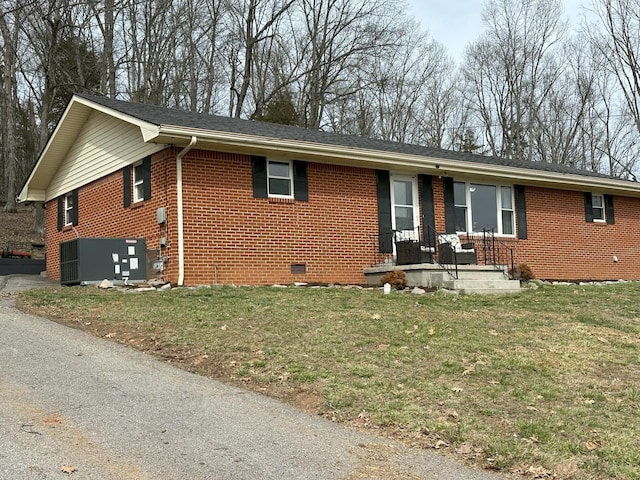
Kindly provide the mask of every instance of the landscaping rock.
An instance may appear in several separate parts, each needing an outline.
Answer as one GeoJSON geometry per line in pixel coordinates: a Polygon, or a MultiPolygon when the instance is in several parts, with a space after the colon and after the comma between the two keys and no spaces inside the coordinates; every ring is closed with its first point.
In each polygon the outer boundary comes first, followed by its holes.
{"type": "Polygon", "coordinates": [[[125,289],[124,291],[128,293],[138,293],[154,291],[155,293],[156,289],[156,288],[148,286],[149,287],[144,287],[129,289],[125,289]]]}
{"type": "Polygon", "coordinates": [[[97,285],[97,287],[103,289],[107,289],[114,288],[114,284],[113,282],[108,280],[109,279],[104,279],[101,283],[97,285]]]}
{"type": "Polygon", "coordinates": [[[426,290],[423,289],[418,287],[414,287],[412,291],[412,294],[418,295],[422,295],[426,294],[426,290]]]}

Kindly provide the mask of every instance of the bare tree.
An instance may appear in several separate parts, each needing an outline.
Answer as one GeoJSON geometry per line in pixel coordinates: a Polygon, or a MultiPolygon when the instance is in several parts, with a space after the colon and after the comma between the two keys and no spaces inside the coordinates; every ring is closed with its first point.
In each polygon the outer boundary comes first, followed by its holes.
{"type": "Polygon", "coordinates": [[[611,74],[615,76],[638,131],[640,134],[640,3],[636,0],[594,0],[593,5],[604,32],[591,28],[590,32],[593,43],[607,63],[611,74]]]}
{"type": "Polygon", "coordinates": [[[226,63],[222,58],[221,43],[226,39],[226,29],[222,19],[223,10],[221,1],[193,0],[184,0],[176,14],[181,18],[176,24],[176,48],[173,60],[172,76],[173,102],[176,106],[194,111],[211,113],[222,109],[220,92],[226,89],[223,86],[226,63]]]}
{"type": "Polygon", "coordinates": [[[22,19],[22,12],[19,8],[12,10],[3,4],[0,13],[0,32],[2,36],[3,64],[2,80],[3,86],[1,108],[3,122],[2,129],[2,156],[5,178],[5,194],[6,202],[4,212],[17,212],[16,197],[16,177],[17,161],[16,138],[15,134],[17,98],[17,74],[18,60],[17,56],[20,26],[22,19]]]}
{"type": "Polygon", "coordinates": [[[455,90],[452,80],[455,69],[454,63],[447,55],[444,47],[430,38],[426,32],[421,32],[416,22],[409,22],[398,33],[397,44],[388,47],[385,54],[373,57],[371,61],[371,81],[372,101],[377,111],[376,125],[379,137],[388,140],[424,144],[441,148],[444,142],[455,90]]]}
{"type": "Polygon", "coordinates": [[[566,26],[562,19],[562,10],[559,0],[488,0],[483,11],[483,20],[487,27],[486,33],[468,49],[464,69],[469,88],[470,96],[474,101],[476,111],[485,128],[486,139],[494,155],[533,160],[531,137],[534,130],[537,114],[549,92],[559,68],[553,57],[553,49],[563,37],[566,26]]]}
{"type": "Polygon", "coordinates": [[[595,87],[598,73],[589,51],[584,49],[579,38],[565,44],[562,58],[558,58],[558,63],[566,67],[559,69],[556,77],[551,83],[543,103],[536,113],[536,125],[532,132],[533,155],[534,159],[551,163],[555,163],[596,170],[599,164],[594,157],[584,150],[584,140],[585,124],[590,116],[596,114],[599,98],[595,87]]]}
{"type": "Polygon", "coordinates": [[[233,36],[229,38],[235,41],[230,46],[230,83],[231,93],[229,102],[229,115],[236,117],[241,117],[253,78],[255,64],[259,61],[256,54],[259,45],[277,35],[278,25],[283,16],[292,6],[296,0],[227,0],[227,7],[233,23],[233,36]]]}
{"type": "Polygon", "coordinates": [[[299,48],[306,63],[301,88],[302,95],[300,111],[304,113],[304,123],[306,127],[314,129],[320,128],[327,105],[343,97],[352,95],[362,86],[359,80],[358,72],[368,55],[376,56],[384,55],[388,46],[393,43],[393,13],[399,12],[396,2],[392,0],[301,0],[305,34],[297,40],[301,43],[299,48]]]}
{"type": "Polygon", "coordinates": [[[116,20],[117,15],[121,6],[116,6],[115,0],[106,0],[102,3],[97,0],[87,0],[102,37],[99,40],[102,45],[101,53],[102,73],[101,78],[100,91],[114,98],[117,94],[115,50],[116,20]]]}
{"type": "Polygon", "coordinates": [[[126,58],[127,92],[131,100],[143,103],[148,103],[160,105],[168,105],[168,98],[170,73],[173,63],[173,56],[176,49],[176,37],[168,32],[175,32],[175,22],[179,18],[175,11],[176,6],[172,0],[143,0],[139,2],[127,2],[125,7],[126,12],[122,17],[123,42],[126,58]]]}

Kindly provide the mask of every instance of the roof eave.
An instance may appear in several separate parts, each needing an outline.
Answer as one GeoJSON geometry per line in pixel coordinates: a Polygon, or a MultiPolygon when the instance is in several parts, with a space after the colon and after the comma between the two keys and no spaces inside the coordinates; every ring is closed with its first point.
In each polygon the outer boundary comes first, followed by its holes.
{"type": "Polygon", "coordinates": [[[480,176],[484,178],[511,183],[521,182],[528,185],[576,190],[602,190],[627,196],[640,197],[640,183],[619,179],[540,170],[509,166],[480,163],[367,149],[278,138],[196,129],[162,124],[154,141],[179,145],[190,140],[193,135],[197,136],[199,148],[216,148],[226,151],[242,153],[272,153],[282,156],[294,157],[298,156],[330,163],[381,169],[446,176],[480,176]]]}

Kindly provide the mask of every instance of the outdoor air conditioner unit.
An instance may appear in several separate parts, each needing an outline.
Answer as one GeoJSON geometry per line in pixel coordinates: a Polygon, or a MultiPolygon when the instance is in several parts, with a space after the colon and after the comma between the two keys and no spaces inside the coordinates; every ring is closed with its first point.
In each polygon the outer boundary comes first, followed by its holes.
{"type": "Polygon", "coordinates": [[[111,281],[115,284],[138,283],[145,282],[147,278],[146,265],[147,261],[146,252],[146,240],[139,238],[78,238],[60,243],[60,283],[64,285],[75,285],[98,284],[106,279],[111,281]]]}

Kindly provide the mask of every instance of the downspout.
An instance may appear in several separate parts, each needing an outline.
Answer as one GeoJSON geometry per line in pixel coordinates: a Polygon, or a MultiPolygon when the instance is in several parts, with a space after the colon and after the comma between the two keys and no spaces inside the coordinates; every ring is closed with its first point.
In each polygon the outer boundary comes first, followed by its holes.
{"type": "Polygon", "coordinates": [[[177,214],[178,236],[178,286],[182,286],[184,282],[184,231],[183,208],[182,170],[182,157],[197,143],[197,136],[192,136],[190,143],[177,154],[176,159],[177,192],[177,214]]]}

